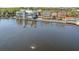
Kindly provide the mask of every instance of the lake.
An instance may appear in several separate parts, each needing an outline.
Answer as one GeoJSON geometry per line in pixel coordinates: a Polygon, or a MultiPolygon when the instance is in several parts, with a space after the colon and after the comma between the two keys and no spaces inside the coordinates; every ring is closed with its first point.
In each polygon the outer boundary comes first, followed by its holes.
{"type": "Polygon", "coordinates": [[[15,19],[0,19],[0,51],[79,51],[79,26],[68,24],[57,23],[37,21],[31,20],[15,19]]]}

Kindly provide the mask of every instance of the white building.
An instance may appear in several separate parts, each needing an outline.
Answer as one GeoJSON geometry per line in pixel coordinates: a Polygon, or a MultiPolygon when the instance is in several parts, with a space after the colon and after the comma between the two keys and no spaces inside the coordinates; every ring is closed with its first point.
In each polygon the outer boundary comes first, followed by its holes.
{"type": "Polygon", "coordinates": [[[21,10],[16,12],[16,17],[19,18],[23,19],[30,18],[35,18],[33,19],[37,18],[37,12],[30,10],[21,10]]]}

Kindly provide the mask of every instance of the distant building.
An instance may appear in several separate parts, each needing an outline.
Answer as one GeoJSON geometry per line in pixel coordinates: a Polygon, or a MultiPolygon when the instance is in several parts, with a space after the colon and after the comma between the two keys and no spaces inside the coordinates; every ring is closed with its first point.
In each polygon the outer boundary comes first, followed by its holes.
{"type": "Polygon", "coordinates": [[[60,10],[62,11],[59,11],[57,16],[59,20],[60,18],[61,20],[66,17],[66,11],[64,10],[60,10]]]}
{"type": "Polygon", "coordinates": [[[61,20],[65,18],[67,13],[66,12],[65,10],[60,10],[62,11],[56,12],[45,11],[42,13],[42,17],[46,18],[57,19],[61,19],[61,20]]]}
{"type": "Polygon", "coordinates": [[[52,19],[57,19],[57,12],[52,12],[51,15],[52,19]]]}
{"type": "Polygon", "coordinates": [[[51,16],[51,12],[47,11],[44,11],[42,14],[42,16],[51,16]]]}
{"type": "Polygon", "coordinates": [[[21,10],[16,12],[16,17],[19,18],[25,18],[26,14],[25,10],[21,10]]]}
{"type": "Polygon", "coordinates": [[[51,12],[49,11],[43,11],[41,15],[43,19],[44,18],[51,18],[51,12]]]}
{"type": "Polygon", "coordinates": [[[33,18],[33,19],[37,18],[37,12],[30,10],[21,10],[16,12],[16,17],[19,18],[24,19],[29,18],[33,18]]]}

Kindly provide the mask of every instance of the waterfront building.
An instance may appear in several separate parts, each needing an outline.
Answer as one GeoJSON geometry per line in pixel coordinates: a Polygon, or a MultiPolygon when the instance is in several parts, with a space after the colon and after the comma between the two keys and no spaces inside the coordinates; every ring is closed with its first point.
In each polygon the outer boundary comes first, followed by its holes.
{"type": "Polygon", "coordinates": [[[20,19],[20,18],[23,19],[28,19],[26,18],[35,19],[39,16],[37,16],[37,12],[30,10],[20,10],[22,11],[17,11],[16,13],[16,17],[20,19]]]}
{"type": "Polygon", "coordinates": [[[65,10],[60,10],[62,11],[59,11],[57,16],[59,20],[63,20],[66,16],[67,14],[65,10]]]}

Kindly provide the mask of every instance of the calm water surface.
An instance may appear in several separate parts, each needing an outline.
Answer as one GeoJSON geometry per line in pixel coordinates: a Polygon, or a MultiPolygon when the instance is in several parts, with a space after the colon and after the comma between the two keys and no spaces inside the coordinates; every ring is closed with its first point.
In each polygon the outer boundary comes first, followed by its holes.
{"type": "Polygon", "coordinates": [[[38,21],[40,22],[34,21],[23,20],[21,19],[22,20],[10,19],[0,19],[0,50],[17,51],[65,51],[69,50],[67,51],[71,50],[70,51],[74,50],[78,50],[79,52],[79,26],[66,24],[54,23],[44,22],[38,21]]]}

